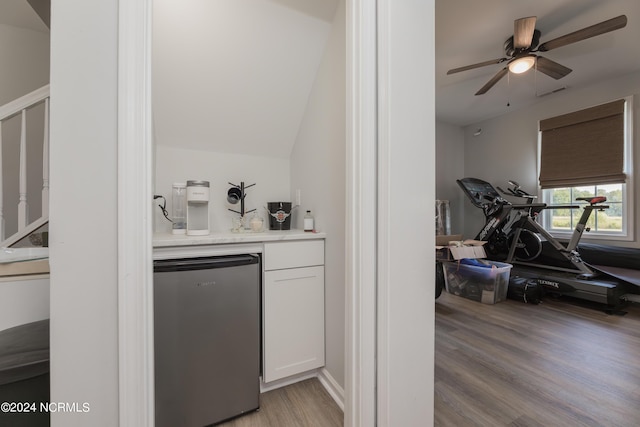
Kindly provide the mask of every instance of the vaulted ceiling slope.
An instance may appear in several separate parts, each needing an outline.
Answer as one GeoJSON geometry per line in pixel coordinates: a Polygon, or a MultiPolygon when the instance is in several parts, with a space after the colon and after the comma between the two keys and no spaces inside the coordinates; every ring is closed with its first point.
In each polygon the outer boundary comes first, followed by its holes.
{"type": "Polygon", "coordinates": [[[49,33],[49,28],[32,6],[31,3],[38,8],[41,13],[46,14],[44,10],[49,4],[49,0],[2,0],[0,3],[0,25],[6,25],[45,33],[49,33]]]}
{"type": "Polygon", "coordinates": [[[640,48],[637,43],[640,38],[640,2],[636,0],[538,0],[534,1],[494,0],[436,0],[436,118],[440,121],[461,126],[472,124],[530,106],[540,101],[546,96],[562,96],[563,91],[586,87],[599,82],[640,71],[640,48]],[[509,73],[484,95],[473,95],[500,70],[505,67],[505,62],[449,75],[447,70],[506,56],[502,45],[514,32],[514,20],[536,15],[536,28],[541,31],[540,44],[547,41],[620,15],[627,15],[628,21],[625,28],[545,52],[543,56],[572,69],[571,73],[558,80],[533,70],[517,75],[509,73]],[[549,93],[562,88],[567,88],[554,94],[549,93]]]}
{"type": "Polygon", "coordinates": [[[180,0],[154,0],[154,13],[152,73],[155,140],[158,145],[286,158],[291,152],[329,35],[338,0],[180,0]]]}
{"type": "Polygon", "coordinates": [[[50,39],[49,30],[42,20],[26,0],[0,0],[0,57],[2,61],[0,68],[0,105],[3,105],[47,84],[49,80],[49,50],[50,39]]]}

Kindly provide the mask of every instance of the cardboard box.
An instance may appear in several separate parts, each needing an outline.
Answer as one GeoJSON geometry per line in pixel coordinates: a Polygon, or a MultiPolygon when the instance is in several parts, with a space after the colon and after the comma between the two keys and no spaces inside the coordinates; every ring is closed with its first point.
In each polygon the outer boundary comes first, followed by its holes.
{"type": "Polygon", "coordinates": [[[487,242],[474,240],[462,240],[462,235],[441,235],[436,237],[436,260],[441,261],[447,261],[458,260],[464,258],[483,258],[487,257],[483,245],[487,242]]]}
{"type": "Polygon", "coordinates": [[[450,242],[460,241],[464,240],[462,238],[462,234],[458,234],[454,235],[436,235],[436,247],[439,246],[448,246],[450,242]]]}

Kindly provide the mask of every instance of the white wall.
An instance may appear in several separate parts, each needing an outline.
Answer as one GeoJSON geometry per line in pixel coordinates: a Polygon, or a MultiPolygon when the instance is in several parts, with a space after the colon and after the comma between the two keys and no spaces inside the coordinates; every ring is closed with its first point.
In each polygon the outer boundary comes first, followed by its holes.
{"type": "MultiPolygon", "coordinates": [[[[260,155],[287,158],[290,154],[330,29],[330,23],[324,20],[313,5],[318,1],[228,0],[154,0],[153,69],[154,113],[157,141],[163,145],[207,150],[214,146],[216,151],[260,155]]],[[[335,7],[336,0],[321,0],[328,5],[324,9],[335,7]]]]}
{"type": "Polygon", "coordinates": [[[51,414],[51,426],[56,427],[112,427],[118,425],[118,278],[117,251],[118,183],[117,140],[118,0],[91,2],[82,0],[62,0],[52,2],[51,83],[51,200],[50,209],[51,345],[51,402],[87,402],[90,406],[90,412],[56,412],[51,414]]]}
{"type": "MultiPolygon", "coordinates": [[[[256,214],[263,218],[268,227],[268,218],[265,208],[268,202],[291,201],[290,190],[289,161],[287,159],[210,151],[185,149],[157,145],[155,153],[155,187],[154,194],[162,195],[167,198],[167,209],[170,215],[172,204],[171,195],[172,183],[190,180],[205,180],[210,182],[210,199],[209,204],[210,230],[214,232],[230,231],[233,218],[239,216],[227,209],[240,210],[240,204],[231,205],[226,201],[227,191],[230,187],[229,182],[239,185],[242,180],[246,185],[257,184],[246,190],[245,210],[257,209],[256,214]]],[[[157,232],[169,232],[171,224],[165,219],[157,205],[161,200],[154,202],[154,227],[157,232]]]]}
{"type": "Polygon", "coordinates": [[[0,58],[2,58],[2,65],[0,69],[0,106],[43,86],[49,83],[49,49],[50,37],[49,33],[0,24],[0,58]]]}
{"type": "Polygon", "coordinates": [[[313,86],[290,159],[292,192],[301,190],[301,204],[293,218],[296,228],[303,228],[302,218],[306,210],[310,210],[314,216],[316,229],[327,232],[325,255],[325,313],[326,335],[326,368],[334,379],[344,388],[345,346],[345,184],[346,129],[345,92],[346,67],[345,62],[345,4],[341,1],[335,16],[329,40],[313,86]]]}
{"type": "Polygon", "coordinates": [[[43,275],[31,276],[21,276],[13,279],[5,277],[0,278],[0,331],[10,328],[28,323],[51,318],[49,307],[50,301],[49,288],[49,278],[43,275]]]}
{"type": "MultiPolygon", "coordinates": [[[[464,229],[464,207],[465,197],[459,187],[456,183],[456,179],[464,178],[465,174],[464,132],[460,127],[441,122],[436,122],[436,198],[439,200],[449,200],[450,205],[451,223],[451,234],[462,234],[464,229]]],[[[472,238],[476,235],[470,236],[465,235],[464,238],[472,238]]]]}
{"type": "MultiPolygon", "coordinates": [[[[535,193],[538,189],[537,168],[538,121],[553,116],[571,112],[635,94],[634,133],[635,160],[634,165],[636,190],[640,184],[640,155],[637,148],[638,134],[638,124],[640,120],[640,101],[638,97],[640,90],[640,73],[635,73],[609,81],[602,82],[585,89],[571,89],[546,97],[532,107],[479,123],[464,128],[465,142],[465,175],[479,178],[501,186],[505,185],[510,178],[518,181],[523,187],[535,193]],[[476,138],[472,135],[479,127],[483,132],[476,138]]],[[[483,223],[483,213],[466,200],[465,205],[465,235],[475,235],[483,223]]],[[[637,242],[640,229],[640,213],[636,195],[635,236],[637,242]]],[[[627,246],[636,244],[616,241],[608,243],[622,246],[627,246]]],[[[586,232],[582,239],[589,240],[586,232]]],[[[598,243],[607,243],[599,239],[598,243]]]]}

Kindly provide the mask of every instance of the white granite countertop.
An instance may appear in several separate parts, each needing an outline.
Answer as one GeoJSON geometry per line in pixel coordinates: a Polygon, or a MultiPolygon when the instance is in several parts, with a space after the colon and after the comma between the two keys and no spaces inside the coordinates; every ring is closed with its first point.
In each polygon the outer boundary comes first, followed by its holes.
{"type": "Polygon", "coordinates": [[[168,233],[156,233],[153,237],[153,247],[163,247],[227,244],[242,243],[255,243],[271,241],[284,241],[299,240],[318,239],[327,237],[325,232],[305,232],[302,230],[295,229],[293,230],[273,231],[269,230],[258,232],[247,231],[243,232],[212,232],[208,235],[203,236],[181,235],[175,235],[168,233]]]}

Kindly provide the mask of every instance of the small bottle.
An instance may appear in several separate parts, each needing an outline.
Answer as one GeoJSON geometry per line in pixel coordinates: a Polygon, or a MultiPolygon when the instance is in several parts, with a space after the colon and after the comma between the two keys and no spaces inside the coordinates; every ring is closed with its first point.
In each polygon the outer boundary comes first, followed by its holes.
{"type": "Polygon", "coordinates": [[[186,234],[186,210],[187,206],[186,191],[186,183],[174,183],[172,190],[172,234],[186,234]]]}
{"type": "Polygon", "coordinates": [[[311,210],[307,210],[305,215],[304,218],[304,226],[303,228],[305,232],[313,232],[314,230],[314,218],[311,214],[311,210]]]}

